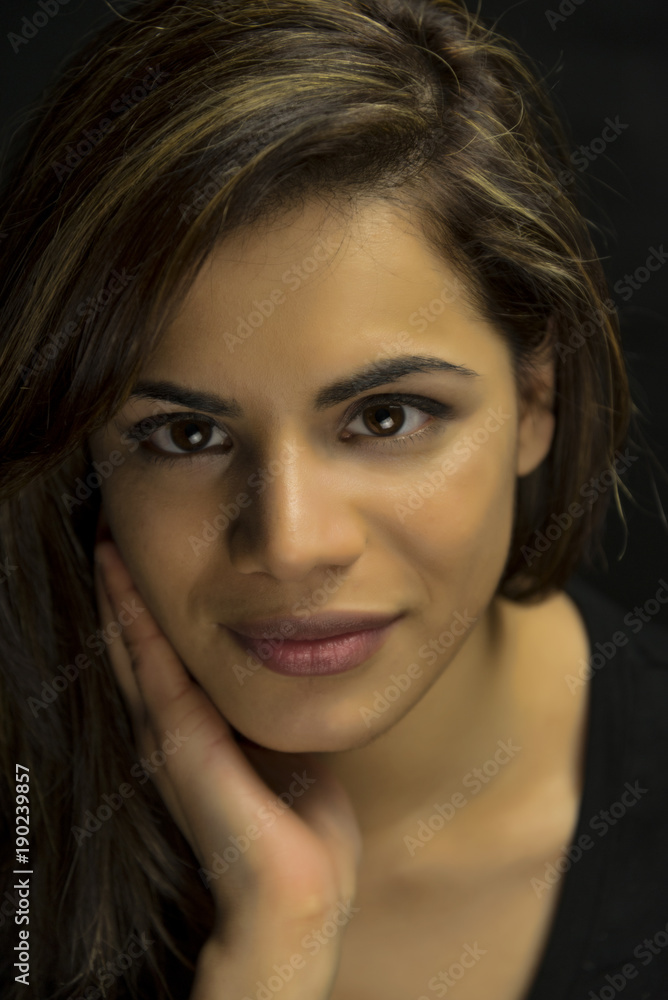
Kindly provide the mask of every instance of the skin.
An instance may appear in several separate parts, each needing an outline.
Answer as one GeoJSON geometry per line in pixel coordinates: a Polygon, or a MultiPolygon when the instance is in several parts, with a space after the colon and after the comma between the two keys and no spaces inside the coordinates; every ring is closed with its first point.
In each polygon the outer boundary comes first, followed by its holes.
{"type": "MultiPolygon", "coordinates": [[[[383,871],[405,867],[408,856],[402,839],[432,802],[462,789],[462,776],[494,756],[499,738],[522,748],[438,839],[441,864],[490,864],[507,849],[549,851],[571,830],[577,798],[583,697],[570,694],[562,678],[587,650],[578,612],[563,593],[526,608],[494,596],[510,547],[516,478],[535,469],[549,452],[554,429],[551,366],[539,368],[531,402],[518,398],[509,349],[500,333],[474,311],[452,269],[427,248],[417,229],[395,207],[380,201],[361,204],[353,217],[313,202],[274,225],[230,237],[209,257],[141,378],[170,381],[237,401],[244,416],[219,418],[218,444],[198,458],[177,457],[173,463],[148,461],[143,448],[127,449],[123,433],[158,410],[184,414],[191,408],[135,396],[90,441],[93,459],[100,462],[119,449],[125,459],[102,484],[103,516],[142,597],[179,657],[228,721],[245,736],[276,751],[317,751],[346,785],[367,844],[384,845],[383,871]],[[337,675],[301,678],[278,675],[257,661],[250,675],[239,675],[247,656],[223,626],[303,609],[405,612],[380,651],[354,669],[337,675]],[[318,412],[312,405],[316,391],[378,359],[400,354],[434,356],[477,373],[468,377],[446,370],[411,374],[318,412]],[[395,447],[362,419],[374,417],[373,397],[385,393],[414,393],[453,407],[445,421],[406,405],[395,447]],[[375,717],[361,713],[413,662],[421,668],[406,690],[375,717]],[[249,336],[237,343],[228,335],[278,288],[284,298],[249,336]],[[196,551],[191,541],[244,491],[252,501],[196,551]],[[523,821],[492,840],[486,823],[511,805],[523,821]],[[418,653],[460,619],[473,621],[433,656],[418,653]],[[444,483],[412,509],[417,487],[449,461],[444,483]],[[329,249],[313,272],[304,268],[320,237],[329,249]],[[248,486],[250,475],[272,468],[262,493],[248,486]],[[338,582],[324,604],[313,598],[334,577],[338,582]],[[353,403],[368,399],[367,409],[347,418],[353,403]],[[431,424],[431,431],[408,444],[408,434],[431,424]]],[[[172,450],[185,441],[163,429],[151,439],[172,450]]]]}

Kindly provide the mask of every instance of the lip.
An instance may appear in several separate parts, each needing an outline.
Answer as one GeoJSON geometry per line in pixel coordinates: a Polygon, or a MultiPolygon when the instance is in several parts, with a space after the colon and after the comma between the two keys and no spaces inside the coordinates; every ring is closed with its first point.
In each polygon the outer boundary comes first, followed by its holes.
{"type": "Polygon", "coordinates": [[[231,630],[242,636],[259,639],[268,639],[278,637],[286,641],[318,640],[365,630],[383,628],[398,618],[401,613],[392,613],[340,611],[324,613],[307,617],[296,617],[270,618],[226,626],[231,630]]]}
{"type": "Polygon", "coordinates": [[[280,674],[296,676],[316,676],[338,674],[354,668],[368,659],[383,646],[393,627],[402,616],[384,617],[382,626],[332,634],[313,639],[288,639],[281,636],[267,637],[251,637],[228,629],[244,653],[250,653],[265,667],[280,674]]]}

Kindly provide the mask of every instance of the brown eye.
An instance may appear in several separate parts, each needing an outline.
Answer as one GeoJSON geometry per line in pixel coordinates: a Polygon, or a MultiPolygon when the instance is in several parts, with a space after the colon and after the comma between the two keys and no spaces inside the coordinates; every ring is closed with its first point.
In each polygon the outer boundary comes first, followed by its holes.
{"type": "Polygon", "coordinates": [[[400,437],[409,437],[425,424],[425,411],[415,406],[404,403],[381,403],[367,403],[360,407],[356,416],[347,426],[348,430],[362,436],[373,437],[390,437],[397,436],[400,430],[405,431],[400,437]]]}
{"type": "Polygon", "coordinates": [[[404,407],[400,405],[376,405],[365,408],[362,415],[365,424],[372,432],[380,434],[384,436],[396,433],[403,425],[405,421],[404,407]]]}
{"type": "Polygon", "coordinates": [[[208,443],[211,437],[212,425],[201,425],[193,421],[174,423],[170,429],[171,439],[177,447],[186,450],[191,450],[205,447],[208,443]]]}
{"type": "Polygon", "coordinates": [[[207,421],[189,419],[170,422],[159,429],[147,440],[155,450],[178,455],[194,454],[205,450],[209,450],[212,445],[224,444],[228,437],[215,425],[207,421]]]}

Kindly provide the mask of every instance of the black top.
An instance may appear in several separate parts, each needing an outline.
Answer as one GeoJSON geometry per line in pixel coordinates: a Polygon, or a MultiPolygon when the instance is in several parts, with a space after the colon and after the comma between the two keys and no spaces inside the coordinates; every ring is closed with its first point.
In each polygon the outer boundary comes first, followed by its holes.
{"type": "Polygon", "coordinates": [[[668,583],[658,580],[657,599],[653,593],[639,610],[625,611],[575,576],[564,588],[577,605],[588,632],[590,647],[590,674],[583,791],[576,828],[569,851],[572,859],[560,879],[552,873],[560,899],[537,974],[525,1000],[668,1000],[668,630],[651,622],[661,603],[668,603],[668,583]]]}
{"type": "MultiPolygon", "coordinates": [[[[534,884],[535,891],[559,892],[556,912],[532,986],[523,1000],[668,1000],[668,630],[651,622],[662,602],[668,603],[668,582],[658,582],[658,601],[652,594],[639,611],[624,610],[576,576],[564,588],[577,605],[589,635],[591,673],[588,681],[584,670],[568,679],[568,684],[588,683],[583,792],[568,859],[562,859],[563,874],[555,869],[546,871],[545,885],[534,884]]],[[[193,975],[170,961],[168,980],[176,1000],[188,1000],[193,975]]]]}

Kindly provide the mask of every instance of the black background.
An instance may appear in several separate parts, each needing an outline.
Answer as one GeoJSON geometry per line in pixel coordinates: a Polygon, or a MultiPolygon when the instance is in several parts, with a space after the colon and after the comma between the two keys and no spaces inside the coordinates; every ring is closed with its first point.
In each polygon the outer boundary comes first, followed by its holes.
{"type": "MultiPolygon", "coordinates": [[[[667,246],[666,205],[668,62],[665,55],[668,32],[668,5],[662,0],[562,0],[546,4],[541,0],[524,0],[513,5],[506,0],[480,0],[480,13],[521,44],[537,66],[570,129],[574,149],[601,136],[608,118],[629,125],[586,169],[574,171],[587,182],[586,216],[602,231],[592,233],[621,316],[624,343],[635,399],[646,417],[645,432],[666,472],[651,466],[647,458],[635,463],[622,479],[633,492],[637,504],[621,498],[630,532],[625,553],[620,561],[624,535],[618,516],[610,510],[606,535],[607,569],[582,573],[628,611],[654,597],[662,578],[668,583],[668,525],[661,522],[656,491],[668,511],[668,392],[665,375],[668,358],[668,332],[665,306],[668,262],[625,301],[613,285],[643,265],[653,247],[667,246]]],[[[3,0],[0,16],[0,141],[4,165],[10,140],[29,117],[30,108],[70,54],[93,31],[112,16],[105,0],[70,0],[15,53],[7,35],[22,32],[22,17],[31,18],[40,9],[37,0],[3,0]]],[[[668,625],[668,604],[652,619],[668,625]]],[[[114,0],[115,9],[123,11],[132,5],[114,0]]]]}

